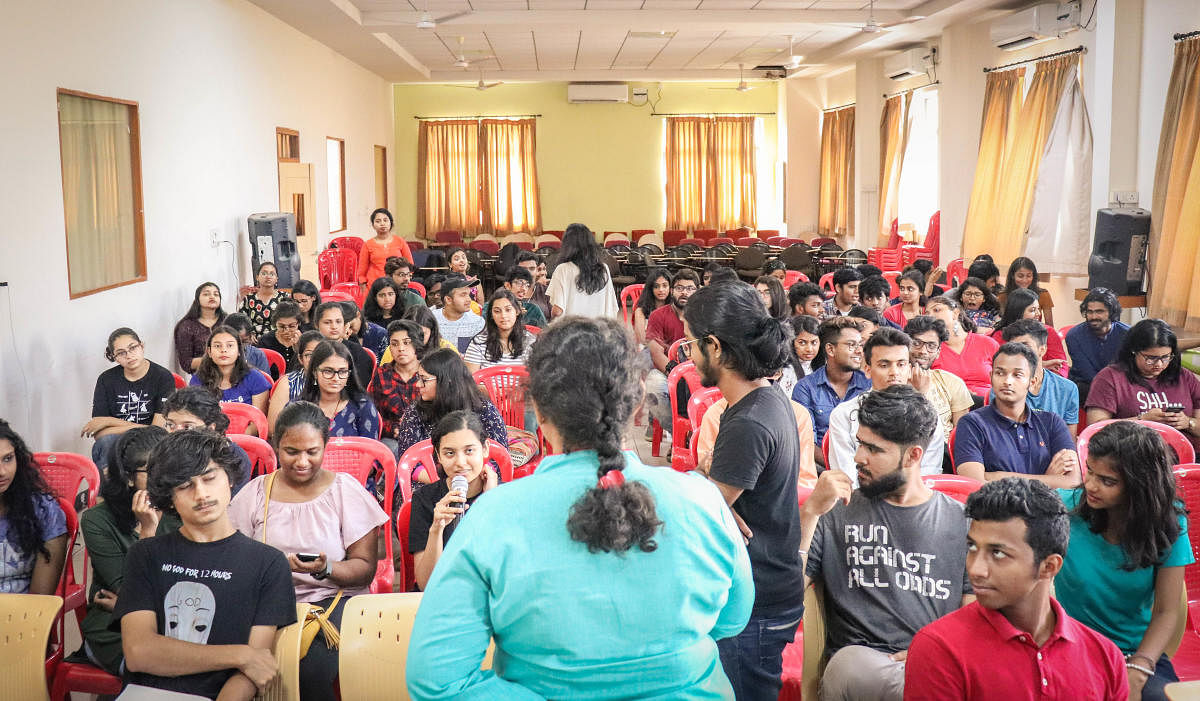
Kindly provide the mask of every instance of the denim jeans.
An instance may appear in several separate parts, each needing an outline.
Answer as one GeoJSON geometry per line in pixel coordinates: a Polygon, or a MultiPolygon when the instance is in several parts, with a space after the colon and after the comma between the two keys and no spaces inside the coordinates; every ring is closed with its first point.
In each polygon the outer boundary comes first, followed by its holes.
{"type": "Polygon", "coordinates": [[[736,701],[776,701],[782,687],[782,651],[787,644],[793,641],[803,615],[804,608],[802,604],[772,617],[751,617],[745,629],[735,636],[717,641],[721,663],[734,691],[736,701]]]}
{"type": "Polygon", "coordinates": [[[1142,690],[1142,701],[1168,701],[1164,690],[1167,684],[1179,681],[1172,664],[1165,653],[1159,659],[1155,667],[1155,674],[1148,679],[1142,690]]]}
{"type": "Polygon", "coordinates": [[[97,467],[100,473],[102,481],[109,456],[109,452],[115,444],[121,437],[123,433],[109,433],[102,436],[96,437],[92,449],[92,461],[97,467]]]}

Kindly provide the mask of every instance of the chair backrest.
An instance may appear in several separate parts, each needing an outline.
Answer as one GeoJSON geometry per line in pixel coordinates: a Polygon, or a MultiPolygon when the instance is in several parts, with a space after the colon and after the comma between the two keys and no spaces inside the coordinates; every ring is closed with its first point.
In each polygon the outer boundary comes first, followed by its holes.
{"type": "Polygon", "coordinates": [[[378,359],[372,349],[363,346],[363,349],[371,361],[371,368],[370,377],[374,377],[375,371],[378,365],[378,359]]]}
{"type": "Polygon", "coordinates": [[[469,243],[469,248],[486,254],[491,256],[495,256],[499,254],[500,248],[498,242],[494,240],[482,239],[477,238],[469,243]]]}
{"type": "Polygon", "coordinates": [[[687,415],[693,431],[698,431],[705,415],[711,406],[723,397],[718,387],[705,387],[691,394],[687,406],[687,415]]]}
{"type": "MultiPolygon", "coordinates": [[[[401,457],[398,470],[412,476],[424,470],[426,474],[432,481],[438,479],[436,468],[434,450],[431,440],[427,439],[410,446],[401,457]]],[[[487,443],[488,453],[487,459],[497,464],[501,481],[505,483],[512,481],[514,469],[508,448],[489,439],[487,443]]]]}
{"type": "Polygon", "coordinates": [[[535,336],[539,335],[542,330],[541,328],[534,325],[526,324],[525,327],[527,331],[535,336]]]}
{"type": "Polygon", "coordinates": [[[802,272],[795,270],[789,270],[785,272],[785,277],[783,283],[785,290],[798,282],[808,282],[810,278],[802,272]]]}
{"type": "Polygon", "coordinates": [[[265,701],[300,701],[301,688],[299,671],[304,623],[310,607],[309,603],[296,603],[297,622],[277,630],[273,646],[273,651],[280,673],[273,682],[257,697],[265,701]]]}
{"type": "Polygon", "coordinates": [[[424,250],[425,246],[423,242],[421,241],[409,239],[405,239],[406,243],[409,247],[410,251],[416,252],[414,251],[424,250]]]}
{"type": "Polygon", "coordinates": [[[355,282],[346,281],[332,284],[331,290],[347,294],[353,300],[355,304],[361,308],[363,300],[363,293],[361,287],[355,282]]]}
{"type": "Polygon", "coordinates": [[[952,469],[956,475],[956,461],[954,452],[955,450],[955,443],[957,426],[953,426],[947,440],[947,449],[950,457],[952,469]]]}
{"type": "Polygon", "coordinates": [[[536,236],[534,241],[536,246],[540,248],[541,247],[546,246],[554,248],[561,248],[561,241],[558,237],[548,233],[543,233],[543,234],[536,236]]]}
{"type": "Polygon", "coordinates": [[[326,289],[340,282],[354,282],[358,254],[347,248],[328,248],[318,253],[318,269],[321,286],[326,289]]]}
{"type": "MultiPolygon", "coordinates": [[[[1189,439],[1177,430],[1165,424],[1151,421],[1136,421],[1139,423],[1158,432],[1175,453],[1175,460],[1173,464],[1178,465],[1195,462],[1196,456],[1194,448],[1189,439]]],[[[1130,421],[1135,419],[1110,419],[1088,425],[1079,435],[1077,441],[1077,449],[1082,469],[1086,470],[1086,462],[1088,450],[1088,443],[1093,435],[1106,426],[1117,421],[1130,421]]]]}
{"type": "MultiPolygon", "coordinates": [[[[1193,462],[1177,466],[1174,471],[1178,498],[1182,500],[1187,511],[1189,533],[1200,527],[1200,464],[1193,462]]],[[[1200,601],[1200,538],[1192,539],[1191,546],[1196,562],[1184,567],[1185,587],[1189,601],[1200,601]]],[[[1193,621],[1194,628],[1200,621],[1193,621]]]]}
{"type": "Polygon", "coordinates": [[[413,290],[420,294],[423,299],[427,294],[425,286],[421,283],[413,281],[408,284],[409,289],[413,290]]]}
{"type": "Polygon", "coordinates": [[[958,475],[929,475],[922,478],[925,485],[931,489],[944,493],[958,501],[964,503],[969,495],[981,487],[982,483],[972,478],[958,475]]]}
{"type": "Polygon", "coordinates": [[[742,247],[750,246],[762,240],[755,236],[744,236],[736,239],[735,244],[742,247]]]}
{"type": "Polygon", "coordinates": [[[957,287],[966,279],[967,275],[966,267],[962,258],[956,258],[948,264],[946,272],[946,278],[950,287],[957,287]]]}
{"type": "Polygon", "coordinates": [[[636,283],[627,286],[622,289],[620,295],[620,306],[625,324],[631,324],[632,320],[632,308],[639,300],[645,285],[641,283],[636,283]]]}
{"type": "Polygon", "coordinates": [[[921,246],[930,251],[931,255],[929,259],[936,265],[940,259],[940,210],[937,210],[930,218],[926,234],[921,246]]]}
{"type": "Polygon", "coordinates": [[[269,424],[265,415],[258,409],[252,405],[245,403],[221,401],[222,412],[231,420],[226,434],[239,433],[245,433],[248,425],[252,423],[256,426],[258,437],[269,440],[269,424]]]}
{"type": "Polygon", "coordinates": [[[821,449],[825,465],[828,469],[829,463],[830,432],[827,430],[822,439],[821,445],[821,449]]]}
{"type": "Polygon", "coordinates": [[[277,351],[265,348],[259,348],[264,354],[273,373],[273,380],[277,380],[279,377],[283,377],[286,373],[286,362],[281,354],[277,351]]]}
{"type": "MultiPolygon", "coordinates": [[[[680,338],[673,342],[668,348],[666,356],[668,360],[668,362],[679,359],[679,351],[683,344],[687,342],[685,338],[680,338]]],[[[687,357],[690,357],[690,347],[687,353],[687,357]]]]}
{"type": "Polygon", "coordinates": [[[364,240],[357,236],[340,236],[329,240],[328,248],[342,248],[354,251],[357,256],[360,252],[364,245],[364,240]]]}
{"type": "Polygon", "coordinates": [[[835,292],[833,284],[833,279],[834,273],[830,272],[822,275],[819,280],[819,286],[827,292],[827,296],[831,296],[835,292]]]}
{"type": "Polygon", "coordinates": [[[836,244],[836,239],[827,237],[817,237],[812,239],[810,245],[815,247],[819,247],[826,244],[836,244]]]}
{"type": "Polygon", "coordinates": [[[693,232],[693,236],[703,240],[707,240],[716,237],[719,232],[715,229],[695,229],[693,232]]]}
{"type": "Polygon", "coordinates": [[[0,628],[4,633],[0,638],[0,659],[4,659],[4,697],[14,699],[49,699],[45,661],[45,654],[51,631],[63,603],[62,598],[57,596],[26,594],[0,594],[0,628]]]}
{"type": "Polygon", "coordinates": [[[339,685],[341,698],[359,701],[392,701],[409,698],[406,683],[406,660],[415,618],[423,594],[406,592],[351,597],[344,605],[340,634],[339,655],[339,685]]]}
{"type": "Polygon", "coordinates": [[[323,302],[335,301],[340,302],[345,301],[352,302],[357,304],[353,296],[343,291],[328,289],[321,289],[320,295],[323,302]]]}
{"type": "Polygon", "coordinates": [[[95,506],[100,485],[100,476],[98,468],[89,458],[78,454],[62,452],[39,452],[33,454],[33,462],[55,495],[64,499],[73,504],[80,491],[81,483],[87,482],[87,507],[95,506]]]}
{"type": "Polygon", "coordinates": [[[679,245],[692,245],[702,247],[706,244],[703,239],[692,237],[688,238],[685,238],[679,241],[679,245]]]}
{"type": "Polygon", "coordinates": [[[897,280],[902,273],[897,270],[886,270],[881,274],[889,283],[891,297],[895,297],[899,295],[899,290],[897,280]]]}
{"type": "Polygon", "coordinates": [[[277,457],[271,445],[262,438],[238,433],[231,433],[226,436],[234,443],[247,452],[251,462],[251,478],[274,472],[277,468],[277,457]]]}
{"type": "Polygon", "coordinates": [[[435,242],[442,243],[462,243],[462,236],[460,232],[455,230],[444,230],[435,233],[434,238],[435,242]]]}
{"type": "Polygon", "coordinates": [[[1065,344],[1065,338],[1068,332],[1076,326],[1076,324],[1070,324],[1061,326],[1057,329],[1065,344]]]}
{"type": "Polygon", "coordinates": [[[473,375],[475,381],[485,389],[490,399],[500,413],[507,425],[523,429],[525,425],[525,405],[524,386],[528,379],[528,372],[524,366],[498,365],[476,371],[473,375]]]}
{"type": "Polygon", "coordinates": [[[175,388],[180,389],[187,386],[187,381],[181,376],[177,373],[172,373],[174,380],[175,388]]]}
{"type": "Polygon", "coordinates": [[[412,502],[405,502],[400,508],[395,522],[397,539],[401,552],[402,566],[400,591],[405,592],[414,591],[416,586],[415,577],[415,559],[408,549],[412,502]]]}
{"type": "Polygon", "coordinates": [[[708,240],[708,245],[713,246],[723,244],[735,245],[735,239],[728,237],[715,237],[708,240]]]}
{"type": "MultiPolygon", "coordinates": [[[[365,487],[369,476],[374,472],[377,476],[382,467],[383,487],[383,507],[390,520],[393,511],[393,494],[398,486],[404,502],[411,500],[411,486],[409,474],[397,471],[395,459],[392,451],[379,441],[370,438],[356,437],[333,437],[327,441],[322,467],[335,472],[343,472],[354,477],[365,487]]],[[[389,534],[385,539],[385,557],[377,562],[376,575],[370,587],[371,594],[391,592],[394,577],[393,560],[393,541],[389,534]]]]}

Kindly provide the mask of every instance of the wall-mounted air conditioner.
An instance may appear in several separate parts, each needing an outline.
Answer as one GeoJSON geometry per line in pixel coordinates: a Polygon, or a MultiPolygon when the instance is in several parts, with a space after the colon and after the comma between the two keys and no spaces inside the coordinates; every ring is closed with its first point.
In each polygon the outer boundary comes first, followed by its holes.
{"type": "Polygon", "coordinates": [[[893,80],[900,81],[922,75],[926,75],[933,64],[933,50],[929,47],[920,47],[904,51],[898,54],[883,59],[883,66],[886,77],[893,80]]]}
{"type": "Polygon", "coordinates": [[[590,103],[629,103],[629,89],[626,83],[569,83],[567,89],[568,102],[573,104],[590,103]]]}
{"type": "Polygon", "coordinates": [[[1079,22],[1079,6],[1077,2],[1041,3],[996,20],[990,28],[990,39],[997,48],[1008,51],[1014,51],[1039,43],[1058,38],[1078,28],[1079,22]]]}

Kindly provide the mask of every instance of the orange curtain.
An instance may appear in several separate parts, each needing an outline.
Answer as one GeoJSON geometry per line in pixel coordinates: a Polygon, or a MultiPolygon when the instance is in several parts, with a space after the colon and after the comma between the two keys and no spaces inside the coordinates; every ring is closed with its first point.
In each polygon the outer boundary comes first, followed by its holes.
{"type": "Polygon", "coordinates": [[[1200,248],[1200,103],[1200,36],[1176,43],[1174,64],[1168,90],[1161,131],[1152,204],[1150,315],[1193,332],[1200,331],[1200,274],[1196,269],[1200,248]]]}
{"type": "Polygon", "coordinates": [[[419,124],[418,161],[417,233],[426,237],[443,230],[458,230],[465,234],[476,234],[482,231],[479,187],[481,163],[479,144],[479,126],[476,120],[423,121],[419,124]]]}
{"type": "Polygon", "coordinates": [[[483,160],[483,183],[482,188],[485,205],[483,209],[483,227],[486,232],[505,233],[524,232],[534,234],[541,234],[540,203],[536,162],[536,121],[530,118],[521,120],[485,119],[480,123],[483,160]]]}
{"type": "Polygon", "coordinates": [[[987,75],[980,142],[974,180],[964,232],[963,255],[966,260],[971,260],[980,253],[990,251],[994,234],[993,228],[997,222],[996,205],[1002,167],[1010,147],[1023,100],[1025,68],[1016,68],[1011,70],[991,72],[987,75]]]}
{"type": "Polygon", "coordinates": [[[911,105],[913,92],[908,92],[903,95],[894,96],[886,100],[881,116],[880,130],[879,217],[876,246],[886,246],[890,238],[891,224],[898,216],[899,188],[901,174],[911,120],[911,105]]]}
{"type": "Polygon", "coordinates": [[[822,122],[818,226],[818,233],[822,236],[847,236],[853,234],[854,147],[854,130],[855,108],[852,106],[824,113],[822,122]]]}
{"type": "Polygon", "coordinates": [[[691,230],[705,228],[725,230],[746,226],[756,228],[756,187],[754,117],[669,117],[666,126],[666,228],[691,230]]]}

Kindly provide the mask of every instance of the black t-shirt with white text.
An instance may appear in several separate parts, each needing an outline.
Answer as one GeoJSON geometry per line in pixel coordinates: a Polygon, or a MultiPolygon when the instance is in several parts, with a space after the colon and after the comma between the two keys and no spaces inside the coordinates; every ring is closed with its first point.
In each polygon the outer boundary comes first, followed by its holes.
{"type": "Polygon", "coordinates": [[[780,614],[803,603],[803,573],[798,553],[801,537],[801,526],[797,493],[797,480],[799,468],[799,445],[798,430],[790,400],[778,386],[772,385],[753,390],[723,413],[714,445],[710,475],[713,480],[744,490],[732,506],[753,533],[747,546],[755,588],[754,617],[768,617],[780,614]]]}
{"type": "MultiPolygon", "coordinates": [[[[204,543],[190,541],[178,531],[135,542],[127,554],[121,592],[115,609],[112,627],[117,627],[125,614],[146,610],[156,612],[158,634],[191,643],[214,645],[247,644],[253,625],[284,627],[296,621],[295,597],[290,568],[282,552],[237,532],[219,541],[204,543]]],[[[126,671],[126,683],[216,698],[226,681],[238,670],[227,670],[173,677],[126,671]]]]}
{"type": "Polygon", "coordinates": [[[124,377],[124,368],[118,365],[100,374],[95,385],[92,412],[92,417],[112,417],[143,425],[151,425],[155,413],[162,413],[163,402],[176,390],[172,372],[150,361],[148,373],[133,383],[124,377]]]}

